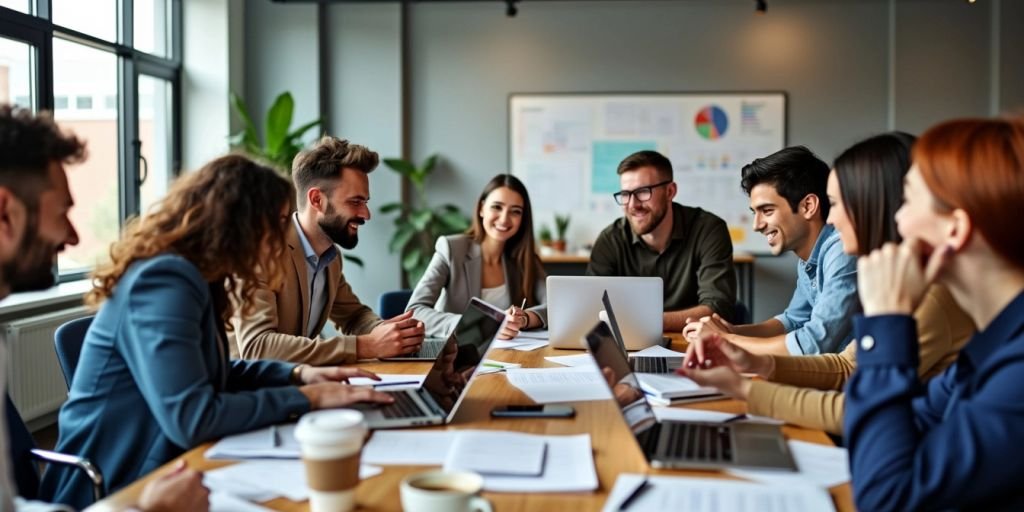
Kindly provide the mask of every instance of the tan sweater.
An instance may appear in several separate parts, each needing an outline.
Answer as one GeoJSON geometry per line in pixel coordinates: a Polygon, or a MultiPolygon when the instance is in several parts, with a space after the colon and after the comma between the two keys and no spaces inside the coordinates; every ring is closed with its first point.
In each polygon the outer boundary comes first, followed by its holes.
{"type": "MultiPolygon", "coordinates": [[[[793,424],[841,435],[844,406],[844,393],[840,391],[856,366],[856,344],[851,342],[842,353],[810,356],[774,356],[775,370],[769,378],[772,382],[761,380],[753,380],[748,399],[748,413],[777,418],[793,424]]],[[[945,287],[935,285],[930,287],[914,315],[917,324],[920,349],[919,373],[924,381],[941,373],[956,360],[959,351],[975,331],[974,323],[959,306],[945,287]]]]}

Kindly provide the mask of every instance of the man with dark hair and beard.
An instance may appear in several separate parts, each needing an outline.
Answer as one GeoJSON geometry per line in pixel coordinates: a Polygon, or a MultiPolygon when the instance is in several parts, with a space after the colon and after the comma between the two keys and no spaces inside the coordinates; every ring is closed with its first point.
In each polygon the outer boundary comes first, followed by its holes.
{"type": "Polygon", "coordinates": [[[613,195],[625,214],[603,230],[595,241],[586,275],[607,276],[661,277],[663,281],[663,331],[681,331],[688,320],[716,313],[726,318],[732,318],[736,294],[736,278],[733,265],[733,247],[726,223],[716,215],[698,208],[685,206],[673,202],[677,189],[670,160],[658,152],[646,150],[629,155],[617,168],[621,190],[613,195]]]}
{"type": "Polygon", "coordinates": [[[352,249],[357,245],[359,227],[370,219],[368,174],[379,164],[378,154],[366,148],[332,136],[325,136],[293,160],[293,180],[297,193],[298,210],[292,217],[288,231],[289,261],[284,264],[285,276],[281,290],[260,289],[253,298],[256,303],[252,314],[243,317],[241,307],[235,307],[230,336],[232,355],[246,359],[275,359],[318,366],[353,362],[359,359],[392,357],[417,351],[424,340],[424,326],[409,312],[385,321],[358,300],[342,273],[340,252],[335,244],[344,249],[352,249]],[[343,335],[324,339],[320,334],[328,319],[334,321],[343,335]]]}
{"type": "MultiPolygon", "coordinates": [[[[42,290],[54,285],[53,267],[56,256],[65,246],[78,244],[78,234],[67,215],[73,203],[64,166],[85,160],[85,144],[73,135],[62,133],[48,114],[35,115],[27,109],[3,105],[0,109],[0,300],[12,293],[42,290]]],[[[22,473],[13,474],[12,461],[19,463],[29,458],[27,446],[8,446],[6,407],[0,407],[0,512],[49,512],[71,510],[63,506],[22,499],[18,495],[37,496],[38,479],[22,473]]],[[[144,488],[136,509],[144,511],[193,510],[200,512],[208,510],[208,491],[202,484],[202,474],[180,465],[152,481],[144,488]]],[[[6,341],[0,339],[0,389],[6,385],[6,341]]]]}

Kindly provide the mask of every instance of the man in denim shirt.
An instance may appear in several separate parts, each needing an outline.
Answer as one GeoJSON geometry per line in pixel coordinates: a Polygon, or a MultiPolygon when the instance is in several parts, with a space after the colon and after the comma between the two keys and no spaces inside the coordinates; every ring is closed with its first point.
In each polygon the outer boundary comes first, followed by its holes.
{"type": "Polygon", "coordinates": [[[750,207],[754,214],[754,229],[765,235],[775,256],[791,250],[798,256],[797,283],[791,302],[782,314],[761,323],[735,326],[716,316],[689,323],[683,333],[689,338],[700,335],[701,331],[710,330],[717,331],[728,340],[753,352],[777,354],[807,354],[836,353],[842,350],[851,338],[851,319],[858,309],[856,281],[856,258],[845,254],[837,232],[826,222],[829,206],[825,189],[830,168],[804,146],[787,148],[748,164],[742,170],[742,187],[750,198],[750,207]]]}

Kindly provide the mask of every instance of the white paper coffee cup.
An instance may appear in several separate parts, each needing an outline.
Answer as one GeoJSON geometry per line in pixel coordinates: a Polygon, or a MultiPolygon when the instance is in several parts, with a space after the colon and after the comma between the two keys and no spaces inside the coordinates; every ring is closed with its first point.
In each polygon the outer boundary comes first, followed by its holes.
{"type": "Polygon", "coordinates": [[[359,480],[360,454],[368,430],[362,412],[346,409],[336,409],[308,413],[301,418],[295,431],[295,437],[299,441],[310,493],[310,508],[312,512],[345,512],[355,508],[355,490],[359,480]]]}

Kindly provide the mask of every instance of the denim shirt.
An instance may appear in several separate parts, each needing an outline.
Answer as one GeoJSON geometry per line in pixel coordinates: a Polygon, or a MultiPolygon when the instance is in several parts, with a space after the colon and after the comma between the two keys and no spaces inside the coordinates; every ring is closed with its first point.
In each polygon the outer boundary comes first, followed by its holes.
{"type": "Polygon", "coordinates": [[[1024,293],[1020,294],[982,331],[975,334],[961,351],[957,361],[939,376],[922,384],[917,374],[918,350],[915,320],[905,315],[884,315],[856,318],[857,368],[847,385],[845,419],[855,502],[859,510],[932,510],[937,509],[1024,510],[1024,488],[1019,484],[1024,471],[1024,293]]]}
{"type": "Polygon", "coordinates": [[[831,225],[826,225],[821,232],[807,261],[800,259],[797,266],[797,283],[792,299],[786,310],[775,318],[782,323],[786,332],[786,347],[792,355],[803,355],[840,352],[851,339],[852,317],[859,309],[856,282],[856,257],[845,254],[838,234],[831,225]]]}

